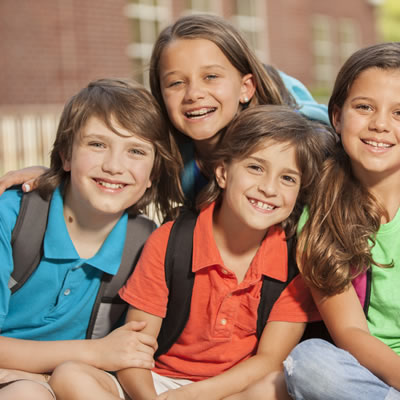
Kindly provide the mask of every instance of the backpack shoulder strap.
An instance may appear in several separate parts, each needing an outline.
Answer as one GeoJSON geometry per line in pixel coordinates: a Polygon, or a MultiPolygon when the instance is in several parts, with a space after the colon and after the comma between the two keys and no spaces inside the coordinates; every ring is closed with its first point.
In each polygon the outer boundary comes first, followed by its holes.
{"type": "Polygon", "coordinates": [[[174,223],[170,233],[165,259],[165,269],[166,283],[169,290],[169,297],[166,316],[163,321],[158,338],[158,349],[155,354],[156,359],[162,354],[166,353],[179,337],[183,330],[189,317],[193,286],[194,282],[194,274],[192,270],[193,236],[195,226],[198,214],[193,211],[187,209],[182,212],[174,223]]]}
{"type": "Polygon", "coordinates": [[[365,299],[363,307],[364,312],[366,317],[368,316],[368,312],[370,303],[371,291],[372,272],[372,268],[371,267],[367,269],[366,274],[366,286],[365,299]]]}
{"type": "Polygon", "coordinates": [[[123,252],[120,266],[118,270],[117,274],[113,275],[104,273],[102,279],[92,311],[86,335],[87,338],[98,338],[103,337],[108,334],[123,315],[128,306],[124,301],[119,298],[118,292],[130,276],[140,256],[144,244],[148,237],[156,229],[156,224],[150,219],[142,215],[128,218],[127,229],[123,252]]]}
{"type": "Polygon", "coordinates": [[[12,233],[11,242],[13,254],[14,269],[9,280],[8,286],[12,293],[15,293],[28,279],[39,264],[43,254],[43,241],[46,229],[50,203],[50,199],[46,200],[41,197],[37,190],[23,195],[20,209],[16,223],[12,233]]]}
{"type": "Polygon", "coordinates": [[[273,306],[283,291],[298,273],[297,263],[296,265],[294,250],[295,252],[295,240],[293,237],[287,240],[288,273],[288,276],[286,282],[284,282],[265,276],[264,277],[261,292],[260,303],[258,309],[257,333],[259,339],[268,320],[268,318],[273,306]]]}

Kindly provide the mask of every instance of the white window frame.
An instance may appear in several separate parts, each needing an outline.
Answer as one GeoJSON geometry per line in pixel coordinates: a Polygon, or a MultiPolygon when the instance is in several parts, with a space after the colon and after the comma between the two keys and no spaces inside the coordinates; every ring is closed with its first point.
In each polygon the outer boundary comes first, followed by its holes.
{"type": "Polygon", "coordinates": [[[264,44],[268,43],[267,36],[266,16],[267,14],[267,5],[265,1],[253,0],[235,0],[236,4],[244,4],[248,5],[250,9],[249,14],[251,15],[246,15],[236,14],[232,16],[232,22],[244,35],[260,60],[267,63],[269,59],[269,48],[264,44]],[[256,37],[256,42],[248,39],[250,37],[256,37]]]}
{"type": "Polygon", "coordinates": [[[324,86],[330,86],[334,78],[335,70],[335,49],[333,31],[333,18],[325,15],[315,14],[312,18],[312,31],[314,66],[314,75],[317,85],[324,86]],[[325,37],[316,37],[315,30],[325,33],[325,37]],[[325,61],[321,63],[317,60],[322,57],[325,61]]]}
{"type": "MultiPolygon", "coordinates": [[[[147,5],[145,0],[136,0],[124,6],[124,15],[133,21],[139,24],[139,29],[141,38],[145,38],[148,37],[148,22],[152,22],[160,26],[160,30],[167,25],[172,20],[171,12],[172,0],[155,0],[156,5],[147,5]]],[[[138,60],[142,67],[142,75],[143,83],[148,87],[148,75],[145,67],[148,65],[154,44],[155,37],[157,37],[160,32],[154,27],[155,31],[150,41],[133,42],[129,44],[126,50],[127,55],[132,59],[138,60]]]]}

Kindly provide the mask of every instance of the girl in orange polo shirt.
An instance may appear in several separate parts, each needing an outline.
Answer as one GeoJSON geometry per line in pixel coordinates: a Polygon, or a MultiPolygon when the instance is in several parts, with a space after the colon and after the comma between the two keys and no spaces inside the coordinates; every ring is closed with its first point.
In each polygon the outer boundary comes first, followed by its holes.
{"type": "MultiPolygon", "coordinates": [[[[199,214],[194,230],[192,270],[195,274],[189,317],[181,335],[168,351],[157,359],[153,370],[134,368],[118,371],[118,381],[109,374],[90,366],[71,362],[58,368],[53,375],[51,383],[59,399],[169,399],[289,399],[282,374],[282,362],[301,338],[306,322],[320,318],[299,274],[292,279],[273,306],[259,341],[256,331],[261,286],[264,278],[286,281],[288,276],[286,238],[293,235],[303,206],[307,199],[325,153],[328,135],[321,135],[313,125],[298,113],[284,106],[269,106],[252,107],[242,112],[230,126],[212,158],[214,177],[199,197],[199,214]]],[[[126,320],[146,321],[144,332],[157,337],[168,307],[168,290],[165,280],[164,260],[169,236],[173,222],[168,222],[154,232],[147,242],[135,271],[119,295],[131,305],[126,320]]]]}

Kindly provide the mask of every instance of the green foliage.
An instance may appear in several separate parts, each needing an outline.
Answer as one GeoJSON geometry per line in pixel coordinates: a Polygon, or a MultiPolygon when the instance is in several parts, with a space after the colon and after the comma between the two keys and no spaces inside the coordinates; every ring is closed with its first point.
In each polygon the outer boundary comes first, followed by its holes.
{"type": "Polygon", "coordinates": [[[380,30],[384,41],[400,41],[400,0],[385,0],[382,5],[380,10],[379,23],[380,30]]]}

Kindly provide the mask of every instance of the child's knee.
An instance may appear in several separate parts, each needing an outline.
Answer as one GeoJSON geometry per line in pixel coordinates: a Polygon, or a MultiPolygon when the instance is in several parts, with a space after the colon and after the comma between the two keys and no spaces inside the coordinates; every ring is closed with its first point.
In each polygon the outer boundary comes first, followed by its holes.
{"type": "Polygon", "coordinates": [[[23,380],[15,381],[4,388],[0,391],[0,395],[1,399],[8,400],[23,399],[28,398],[31,400],[55,400],[55,397],[49,385],[45,383],[27,380],[23,380]]]}
{"type": "Polygon", "coordinates": [[[253,384],[248,387],[247,389],[240,393],[235,397],[234,396],[235,400],[245,400],[249,399],[256,400],[274,399],[283,400],[290,399],[287,393],[285,381],[283,373],[280,371],[272,372],[253,384]]]}
{"type": "Polygon", "coordinates": [[[86,371],[86,365],[82,363],[73,361],[68,361],[63,363],[56,367],[52,374],[49,382],[51,386],[56,392],[62,390],[67,385],[71,385],[72,381],[74,384],[74,386],[79,386],[79,382],[84,379],[85,375],[89,372],[86,371]]]}
{"type": "Polygon", "coordinates": [[[86,364],[80,362],[72,361],[68,361],[63,363],[56,367],[56,368],[51,376],[51,381],[58,380],[59,378],[72,377],[78,375],[85,374],[85,370],[86,364]]]}

